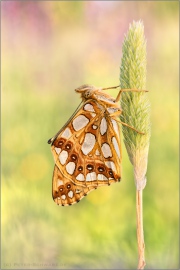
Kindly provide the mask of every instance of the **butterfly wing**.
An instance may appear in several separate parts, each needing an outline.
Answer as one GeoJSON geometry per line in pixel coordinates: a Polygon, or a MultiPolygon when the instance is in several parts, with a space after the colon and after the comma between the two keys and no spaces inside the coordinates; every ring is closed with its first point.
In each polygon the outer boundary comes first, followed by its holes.
{"type": "Polygon", "coordinates": [[[96,188],[92,186],[90,187],[85,187],[79,186],[75,184],[64,176],[56,165],[55,164],[53,175],[53,179],[52,196],[55,202],[59,205],[65,206],[74,204],[78,202],[91,191],[95,189],[96,188]]]}
{"type": "Polygon", "coordinates": [[[85,103],[63,129],[55,139],[53,139],[52,146],[52,150],[55,162],[55,166],[53,180],[53,197],[58,204],[67,205],[74,203],[81,199],[86,194],[99,186],[108,185],[120,181],[121,175],[121,151],[119,133],[119,128],[115,117],[113,118],[107,113],[106,109],[94,100],[90,100],[85,103]],[[69,198],[66,186],[70,184],[73,188],[71,193],[76,194],[75,190],[77,185],[81,191],[80,194],[69,198]],[[66,188],[66,194],[61,193],[60,188],[66,188]],[[66,200],[62,201],[65,196],[66,195],[66,200]]]}

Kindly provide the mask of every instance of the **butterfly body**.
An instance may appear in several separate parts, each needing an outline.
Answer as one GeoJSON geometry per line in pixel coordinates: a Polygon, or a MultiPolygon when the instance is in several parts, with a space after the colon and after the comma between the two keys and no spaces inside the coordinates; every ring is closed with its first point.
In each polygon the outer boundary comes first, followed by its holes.
{"type": "Polygon", "coordinates": [[[48,141],[51,145],[55,163],[53,178],[52,196],[56,203],[63,206],[70,205],[80,201],[83,197],[96,188],[120,181],[121,177],[121,152],[120,135],[118,122],[119,118],[118,117],[121,113],[121,109],[118,102],[111,96],[103,92],[103,90],[90,85],[84,85],[74,90],[81,94],[82,102],[82,106],[76,110],[72,116],[58,133],[48,141]]]}

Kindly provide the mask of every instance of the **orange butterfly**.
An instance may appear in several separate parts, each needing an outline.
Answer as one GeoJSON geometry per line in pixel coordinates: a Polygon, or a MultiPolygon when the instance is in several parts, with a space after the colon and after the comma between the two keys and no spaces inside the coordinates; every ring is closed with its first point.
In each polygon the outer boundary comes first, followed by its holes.
{"type": "MultiPolygon", "coordinates": [[[[131,89],[121,89],[116,99],[103,92],[103,90],[119,87],[99,88],[90,85],[83,85],[74,90],[81,94],[82,102],[71,117],[55,136],[48,140],[48,142],[51,146],[55,162],[53,177],[52,195],[55,202],[59,205],[65,206],[74,204],[78,202],[91,191],[100,186],[108,185],[120,181],[121,177],[121,152],[120,135],[118,122],[119,122],[129,127],[126,123],[120,122],[119,117],[122,111],[119,104],[120,94],[124,91],[134,91],[138,92],[141,90],[131,89]]],[[[134,128],[130,127],[137,132],[134,128]]]]}

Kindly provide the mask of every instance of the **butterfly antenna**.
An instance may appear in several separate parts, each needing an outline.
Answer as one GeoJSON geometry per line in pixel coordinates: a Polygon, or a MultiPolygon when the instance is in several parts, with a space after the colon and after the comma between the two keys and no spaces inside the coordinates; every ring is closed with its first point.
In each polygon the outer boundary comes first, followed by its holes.
{"type": "Polygon", "coordinates": [[[118,86],[114,86],[105,88],[100,89],[102,90],[115,89],[121,86],[119,84],[118,86]]]}

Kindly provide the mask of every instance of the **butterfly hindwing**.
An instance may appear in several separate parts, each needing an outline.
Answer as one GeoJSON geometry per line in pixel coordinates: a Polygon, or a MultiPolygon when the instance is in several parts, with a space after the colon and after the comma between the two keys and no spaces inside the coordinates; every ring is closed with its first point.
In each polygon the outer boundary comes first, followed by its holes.
{"type": "Polygon", "coordinates": [[[96,188],[92,186],[90,187],[85,187],[79,186],[75,184],[70,180],[65,177],[64,176],[56,165],[55,164],[53,175],[53,179],[52,196],[55,202],[59,205],[65,206],[67,205],[71,205],[78,202],[91,191],[95,189],[96,188]]]}

